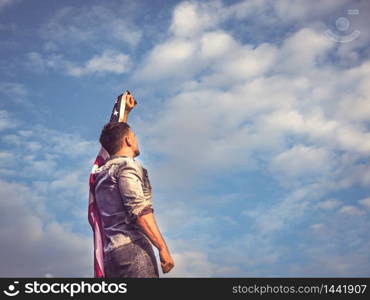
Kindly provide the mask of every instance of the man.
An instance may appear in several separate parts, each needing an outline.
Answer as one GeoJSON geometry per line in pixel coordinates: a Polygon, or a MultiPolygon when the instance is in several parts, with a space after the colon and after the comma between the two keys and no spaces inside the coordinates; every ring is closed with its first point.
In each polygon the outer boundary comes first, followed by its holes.
{"type": "Polygon", "coordinates": [[[152,201],[152,189],[149,179],[147,170],[135,159],[140,153],[136,135],[126,122],[109,122],[103,128],[99,140],[102,146],[106,149],[110,156],[104,164],[96,170],[95,191],[96,202],[100,212],[103,234],[104,256],[104,269],[106,277],[160,277],[154,252],[151,243],[158,249],[163,273],[169,272],[174,266],[174,261],[156,223],[152,201]]]}

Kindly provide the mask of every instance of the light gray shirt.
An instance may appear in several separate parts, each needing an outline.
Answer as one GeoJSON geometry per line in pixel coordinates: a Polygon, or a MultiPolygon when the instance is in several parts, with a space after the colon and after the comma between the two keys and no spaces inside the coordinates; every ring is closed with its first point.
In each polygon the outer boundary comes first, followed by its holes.
{"type": "Polygon", "coordinates": [[[104,253],[108,253],[115,248],[141,238],[147,238],[136,223],[136,218],[141,215],[154,211],[152,205],[152,190],[147,171],[140,162],[131,157],[125,156],[112,155],[104,164],[96,170],[95,176],[95,195],[96,203],[100,213],[103,232],[104,253]]]}

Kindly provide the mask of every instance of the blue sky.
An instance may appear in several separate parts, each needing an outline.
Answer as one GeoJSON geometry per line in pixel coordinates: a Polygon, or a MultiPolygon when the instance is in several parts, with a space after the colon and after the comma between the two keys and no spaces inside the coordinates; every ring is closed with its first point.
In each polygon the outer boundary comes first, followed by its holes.
{"type": "Polygon", "coordinates": [[[370,150],[370,64],[369,3],[365,1],[300,1],[296,0],[258,1],[52,1],[0,0],[0,202],[1,276],[92,276],[92,234],[87,220],[88,178],[92,163],[99,149],[98,138],[102,127],[108,120],[115,96],[130,88],[139,103],[128,119],[139,139],[141,154],[138,158],[148,170],[153,188],[153,203],[157,221],[175,260],[176,268],[162,277],[253,277],[370,276],[369,232],[370,196],[369,154],[370,150]]]}

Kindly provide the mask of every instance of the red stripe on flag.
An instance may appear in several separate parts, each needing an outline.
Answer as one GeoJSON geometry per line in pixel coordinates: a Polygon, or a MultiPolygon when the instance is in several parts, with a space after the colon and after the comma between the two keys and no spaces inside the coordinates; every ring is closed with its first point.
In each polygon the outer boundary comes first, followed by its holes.
{"type": "Polygon", "coordinates": [[[96,168],[102,166],[105,162],[109,155],[105,149],[102,146],[95,161],[91,172],[89,178],[89,193],[88,216],[88,220],[91,226],[93,231],[94,243],[94,277],[100,278],[105,276],[104,271],[104,260],[103,233],[103,228],[101,224],[100,216],[98,208],[96,204],[95,197],[94,185],[95,181],[95,172],[96,168]]]}

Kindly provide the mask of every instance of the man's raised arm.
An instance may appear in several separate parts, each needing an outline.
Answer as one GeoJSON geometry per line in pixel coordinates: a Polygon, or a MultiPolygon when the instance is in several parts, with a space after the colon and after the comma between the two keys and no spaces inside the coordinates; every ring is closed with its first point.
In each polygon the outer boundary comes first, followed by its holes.
{"type": "Polygon", "coordinates": [[[128,115],[132,109],[136,106],[137,103],[133,96],[130,92],[126,92],[123,96],[125,98],[121,100],[124,101],[125,101],[125,109],[124,114],[122,120],[119,121],[121,122],[127,122],[128,118],[128,115]]]}

